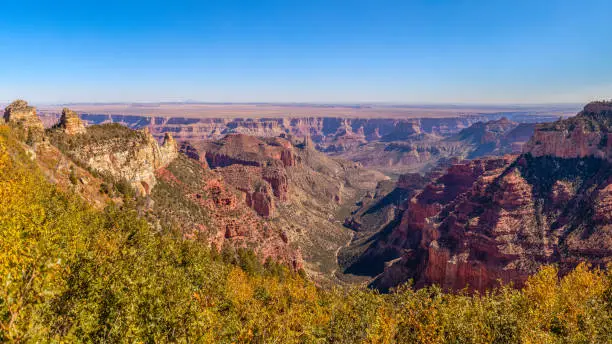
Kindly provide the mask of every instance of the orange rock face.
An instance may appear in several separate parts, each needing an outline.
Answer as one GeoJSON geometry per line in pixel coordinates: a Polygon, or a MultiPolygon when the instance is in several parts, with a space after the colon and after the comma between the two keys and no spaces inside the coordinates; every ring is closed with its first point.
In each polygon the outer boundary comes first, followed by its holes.
{"type": "Polygon", "coordinates": [[[262,175],[263,179],[268,182],[271,186],[274,194],[279,200],[283,201],[287,201],[287,195],[289,186],[288,183],[288,178],[285,169],[281,167],[275,167],[272,166],[263,168],[262,175]]]}
{"type": "Polygon", "coordinates": [[[447,289],[458,290],[466,287],[470,290],[487,290],[505,282],[520,286],[542,264],[557,263],[564,271],[584,259],[596,264],[606,264],[612,256],[612,237],[610,233],[612,201],[610,184],[612,178],[596,180],[598,174],[609,174],[607,162],[599,161],[584,162],[584,171],[570,171],[551,158],[520,158],[515,162],[512,158],[477,160],[451,167],[446,174],[430,184],[409,202],[400,223],[379,247],[392,245],[400,257],[389,265],[373,284],[384,290],[413,277],[417,287],[436,283],[447,289]],[[579,190],[594,188],[593,195],[586,197],[574,191],[574,186],[566,178],[575,173],[582,173],[581,178],[587,179],[579,190]],[[556,169],[549,168],[547,164],[557,165],[556,169]],[[594,213],[592,217],[584,215],[590,212],[594,213]]]}
{"type": "Polygon", "coordinates": [[[593,102],[585,106],[583,111],[576,116],[567,120],[538,125],[532,138],[525,146],[523,151],[534,156],[553,156],[561,158],[579,158],[592,156],[603,159],[612,160],[612,125],[612,102],[593,102]]]}
{"type": "MultiPolygon", "coordinates": [[[[187,201],[201,208],[202,217],[186,218],[180,215],[175,215],[175,220],[182,224],[182,229],[187,237],[200,238],[220,249],[225,243],[237,247],[254,247],[256,251],[263,260],[270,257],[278,261],[283,262],[296,269],[302,268],[303,263],[301,252],[289,246],[282,236],[281,230],[264,221],[251,208],[268,215],[272,215],[273,208],[271,203],[266,210],[266,202],[271,201],[270,191],[263,189],[254,190],[248,194],[247,199],[238,197],[236,191],[225,180],[222,175],[209,171],[201,171],[194,180],[186,180],[170,170],[183,168],[172,164],[167,168],[159,169],[156,174],[159,181],[172,189],[178,190],[180,195],[174,197],[184,197],[181,202],[187,201]]],[[[190,163],[179,158],[178,162],[188,164],[190,163]]]]}
{"type": "Polygon", "coordinates": [[[262,190],[249,193],[246,194],[246,200],[247,204],[251,207],[261,216],[268,218],[274,217],[275,212],[274,197],[266,186],[262,190]]]}
{"type": "MultiPolygon", "coordinates": [[[[292,143],[288,140],[280,137],[270,138],[265,141],[251,136],[239,134],[232,134],[219,141],[199,145],[199,151],[205,150],[206,158],[211,168],[216,168],[234,186],[245,193],[246,202],[262,216],[267,217],[274,217],[276,201],[286,202],[289,186],[286,168],[295,166],[300,162],[294,151],[292,143]]],[[[197,155],[197,150],[193,149],[192,157],[197,155]]]]}

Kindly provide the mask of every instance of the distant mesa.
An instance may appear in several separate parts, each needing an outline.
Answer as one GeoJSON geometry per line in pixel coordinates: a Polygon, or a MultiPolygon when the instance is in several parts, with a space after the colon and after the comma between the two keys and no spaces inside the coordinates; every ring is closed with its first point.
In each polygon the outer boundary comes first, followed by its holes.
{"type": "Polygon", "coordinates": [[[612,116],[612,100],[608,100],[610,101],[598,101],[592,102],[588,104],[584,107],[583,114],[602,114],[610,116],[612,116]]]}
{"type": "Polygon", "coordinates": [[[383,141],[388,141],[405,140],[413,136],[421,133],[421,126],[419,120],[403,120],[398,122],[397,122],[392,132],[382,138],[383,141]]]}

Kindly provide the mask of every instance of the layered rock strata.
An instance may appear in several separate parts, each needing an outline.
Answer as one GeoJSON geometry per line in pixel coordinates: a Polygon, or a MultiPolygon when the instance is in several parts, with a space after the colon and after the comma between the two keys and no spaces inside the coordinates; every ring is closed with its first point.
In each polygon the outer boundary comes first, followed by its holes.
{"type": "Polygon", "coordinates": [[[44,139],[44,126],[37,114],[36,108],[32,106],[29,106],[27,102],[23,100],[16,100],[5,108],[3,118],[6,123],[18,126],[25,130],[26,135],[26,139],[29,143],[33,143],[41,141],[44,139]]]}
{"type": "Polygon", "coordinates": [[[609,214],[611,200],[612,166],[609,158],[610,148],[607,139],[612,122],[612,102],[598,102],[587,105],[576,117],[537,127],[523,154],[515,160],[511,158],[477,160],[453,166],[407,203],[399,225],[371,247],[370,254],[376,255],[391,249],[396,252],[395,259],[389,260],[386,269],[373,281],[373,286],[385,290],[413,278],[417,287],[437,283],[446,289],[457,290],[465,288],[483,291],[507,282],[519,286],[543,264],[557,264],[563,274],[583,260],[602,267],[612,261],[612,218],[609,214]]]}
{"type": "Polygon", "coordinates": [[[74,135],[81,134],[85,133],[86,129],[84,124],[79,117],[77,113],[65,107],[62,111],[62,115],[58,124],[64,131],[68,135],[74,135]]]}

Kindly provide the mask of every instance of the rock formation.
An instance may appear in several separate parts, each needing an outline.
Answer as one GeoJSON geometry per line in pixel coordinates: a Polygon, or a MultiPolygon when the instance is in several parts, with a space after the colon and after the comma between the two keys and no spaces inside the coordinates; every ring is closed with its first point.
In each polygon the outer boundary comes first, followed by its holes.
{"type": "Polygon", "coordinates": [[[393,141],[406,140],[412,137],[421,133],[421,128],[419,120],[401,120],[396,123],[393,131],[388,134],[383,136],[382,139],[384,141],[393,141]]]}
{"type": "Polygon", "coordinates": [[[58,124],[64,131],[68,135],[75,135],[84,133],[86,130],[85,126],[77,114],[77,113],[65,107],[62,111],[62,115],[58,124]]]}
{"type": "MultiPolygon", "coordinates": [[[[178,156],[178,147],[172,136],[168,134],[161,147],[146,128],[140,131],[135,131],[118,125],[110,124],[108,125],[96,125],[88,127],[85,133],[78,135],[79,139],[75,141],[67,148],[69,153],[74,159],[83,163],[91,169],[107,174],[118,180],[127,180],[137,192],[146,196],[156,184],[155,170],[167,165],[178,156]]],[[[57,137],[56,141],[62,139],[57,137]]]]}
{"type": "Polygon", "coordinates": [[[194,160],[195,160],[207,166],[208,166],[205,156],[205,152],[203,152],[203,154],[197,150],[188,142],[185,141],[180,144],[179,152],[194,160]]]}
{"type": "Polygon", "coordinates": [[[612,160],[612,102],[594,102],[585,106],[584,110],[576,116],[567,120],[560,120],[556,122],[538,125],[532,138],[523,150],[537,157],[549,155],[561,158],[579,158],[591,156],[603,159],[612,160]]]}
{"type": "Polygon", "coordinates": [[[320,278],[330,278],[322,275],[331,273],[336,263],[335,250],[346,243],[349,234],[332,218],[346,200],[354,198],[358,192],[375,188],[378,181],[386,179],[382,174],[364,169],[357,164],[339,159],[332,159],[311,147],[309,138],[293,143],[289,134],[282,137],[254,137],[241,134],[230,134],[219,140],[208,142],[194,141],[189,144],[201,155],[205,154],[207,162],[214,172],[219,173],[228,184],[233,186],[241,192],[246,204],[264,218],[271,219],[283,229],[288,243],[297,244],[304,256],[306,270],[320,278]]]}
{"type": "Polygon", "coordinates": [[[486,122],[477,123],[446,139],[448,141],[456,141],[472,146],[466,158],[474,158],[489,155],[499,155],[520,153],[524,144],[530,139],[534,132],[535,124],[531,123],[525,123],[521,124],[511,121],[504,117],[498,120],[486,122]]]}
{"type": "Polygon", "coordinates": [[[274,198],[264,182],[257,188],[251,190],[248,179],[255,176],[249,169],[258,167],[247,166],[244,170],[239,166],[233,171],[236,179],[229,179],[213,170],[209,170],[199,162],[180,155],[166,166],[155,171],[158,184],[151,194],[153,201],[153,212],[163,223],[175,223],[186,237],[203,241],[219,249],[226,245],[252,248],[263,261],[269,257],[286,264],[294,269],[302,269],[303,263],[300,251],[289,244],[282,234],[282,229],[274,223],[263,220],[255,211],[261,212],[262,215],[273,216],[270,204],[274,198]],[[246,200],[239,197],[240,193],[236,189],[242,191],[247,190],[246,200]]]}
{"type": "Polygon", "coordinates": [[[27,102],[23,100],[16,100],[6,107],[3,116],[5,122],[11,124],[20,126],[26,131],[27,139],[30,143],[42,141],[44,137],[44,126],[37,114],[36,108],[32,106],[29,106],[27,102]]]}
{"type": "Polygon", "coordinates": [[[251,207],[261,216],[265,218],[270,218],[274,217],[275,213],[275,201],[274,196],[268,184],[264,183],[260,183],[254,191],[246,193],[246,200],[247,204],[251,207]]]}
{"type": "Polygon", "coordinates": [[[399,224],[372,244],[364,256],[375,262],[377,257],[388,263],[372,285],[385,290],[413,278],[417,287],[436,283],[447,289],[487,290],[502,283],[513,283],[518,287],[543,264],[557,263],[562,273],[574,267],[578,262],[587,261],[598,266],[604,266],[612,261],[612,219],[610,215],[612,172],[607,135],[612,119],[611,103],[600,102],[587,105],[576,117],[537,127],[533,137],[525,147],[524,154],[515,159],[510,157],[475,160],[451,166],[445,174],[435,179],[407,203],[399,224]]]}
{"type": "Polygon", "coordinates": [[[341,151],[331,153],[332,155],[359,162],[367,167],[372,168],[391,174],[399,175],[414,172],[423,173],[440,164],[444,164],[446,159],[457,157],[473,159],[485,156],[496,156],[520,153],[523,145],[531,138],[535,125],[531,123],[517,123],[504,118],[492,121],[475,123],[455,134],[448,137],[427,133],[415,127],[417,122],[411,121],[398,123],[394,132],[384,137],[380,141],[367,143],[341,151]]]}
{"type": "Polygon", "coordinates": [[[159,148],[159,162],[155,162],[154,164],[157,164],[157,168],[164,166],[168,164],[172,161],[178,157],[178,147],[176,142],[170,133],[166,133],[162,144],[159,148]]]}

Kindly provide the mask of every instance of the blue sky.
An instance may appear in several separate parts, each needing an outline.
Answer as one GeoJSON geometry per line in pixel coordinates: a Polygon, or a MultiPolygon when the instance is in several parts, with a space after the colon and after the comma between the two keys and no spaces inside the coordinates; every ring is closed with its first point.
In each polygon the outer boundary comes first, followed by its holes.
{"type": "Polygon", "coordinates": [[[177,1],[54,1],[2,0],[0,8],[0,102],[20,97],[35,102],[171,101],[184,100],[242,102],[388,102],[411,103],[517,103],[584,102],[592,99],[612,97],[612,1],[606,0],[423,1],[258,0],[177,1]]]}

